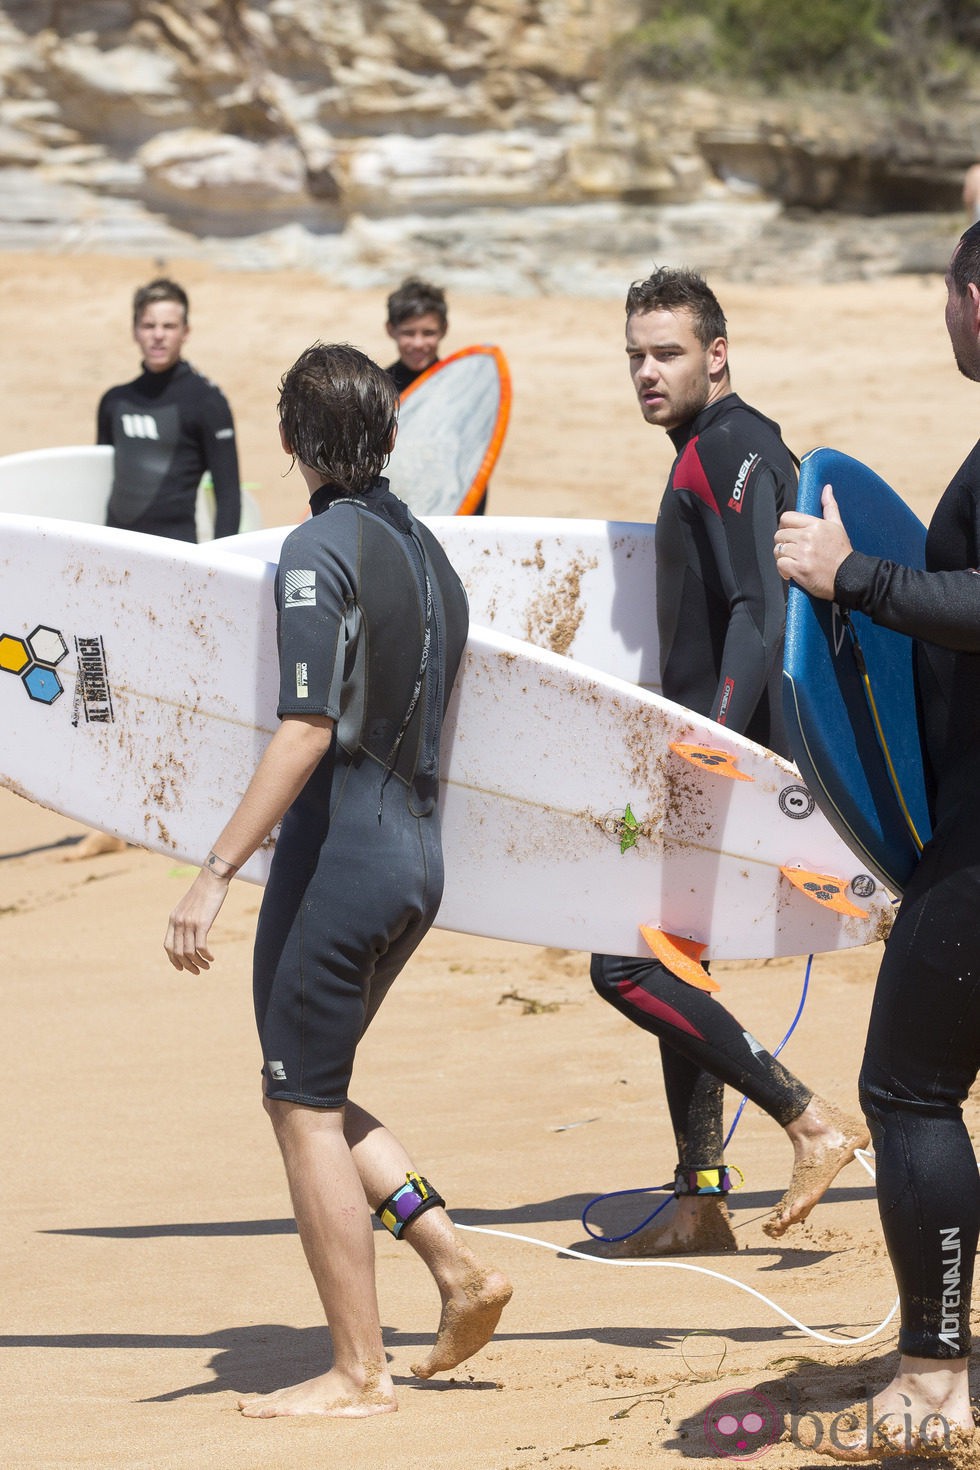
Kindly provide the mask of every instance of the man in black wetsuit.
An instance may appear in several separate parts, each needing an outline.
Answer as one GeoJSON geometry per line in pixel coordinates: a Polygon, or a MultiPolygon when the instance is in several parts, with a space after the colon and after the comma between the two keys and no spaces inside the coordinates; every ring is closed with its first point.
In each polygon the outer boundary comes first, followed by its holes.
{"type": "MultiPolygon", "coordinates": [[[[933,830],[908,885],[879,970],[860,1080],[861,1100],[874,1137],[879,1212],[901,1299],[900,1362],[891,1383],[874,1398],[871,1422],[813,1446],[840,1459],[860,1462],[932,1448],[947,1450],[973,1435],[968,1376],[973,1268],[980,1231],[980,1176],[961,1108],[980,1070],[980,825],[978,818],[980,723],[980,442],[951,480],[932,517],[926,543],[926,570],[916,570],[852,551],[829,485],[823,492],[823,518],[784,514],[774,543],[778,570],[812,594],[858,611],[913,638],[919,719],[933,830]]],[[[958,368],[970,380],[980,383],[980,223],[963,233],[947,270],[946,324],[958,368]]]]}
{"type": "MultiPolygon", "coordinates": [[[[137,290],[133,300],[133,336],[142,353],[143,371],[134,381],[108,389],[101,399],[97,410],[97,443],[114,447],[113,483],[107,513],[107,525],[196,543],[196,506],[198,487],[206,470],[211,474],[215,497],[215,536],[234,535],[240,527],[240,487],[235,433],[230,407],[221,391],[180,357],[189,329],[187,293],[177,283],[160,277],[137,290]]],[[[67,856],[71,862],[126,849],[125,840],[93,830],[67,856]]]]}
{"type": "Polygon", "coordinates": [[[189,332],[188,297],[179,284],[159,278],[136,291],[133,304],[133,335],[142,353],[143,371],[133,382],[111,388],[102,396],[97,413],[97,443],[115,447],[113,485],[107,515],[107,525],[196,542],[195,510],[198,488],[204,472],[210,472],[215,494],[215,537],[237,533],[240,519],[240,482],[234,426],[229,404],[219,389],[180,357],[189,332]]]}
{"type": "MultiPolygon", "coordinates": [[[[795,503],[796,466],[775,425],[732,392],[725,316],[710,287],[694,272],[662,269],[630,288],[626,302],[626,346],[633,383],[646,422],[667,432],[677,452],[657,519],[657,603],[663,695],[784,754],[780,690],[786,594],[772,563],[771,542],[780,511],[795,503]]],[[[677,1146],[674,1197],[648,1226],[625,1241],[616,1254],[647,1255],[736,1249],[724,1195],[731,1188],[723,1157],[723,1099],[725,1083],[746,1094],[784,1128],[795,1149],[790,1186],[765,1228],[774,1238],[807,1215],[839,1171],[869,1139],[864,1125],[816,1096],[778,1062],[710,995],[674,975],[658,961],[595,954],[590,974],[598,994],[638,1025],[658,1036],[668,1104],[677,1146]]]]}
{"type": "Polygon", "coordinates": [[[400,394],[437,361],[440,345],[448,330],[448,309],[445,293],[439,288],[417,277],[409,277],[387,299],[386,333],[397,346],[398,358],[386,369],[400,394]]]}
{"type": "MultiPolygon", "coordinates": [[[[386,994],[434,919],[443,891],[443,867],[438,798],[441,727],[468,631],[466,596],[439,543],[380,477],[393,441],[398,395],[384,371],[351,346],[317,344],[300,357],[283,379],[279,412],[283,447],[297,461],[310,497],[310,514],[283,543],[276,581],[280,670],[279,725],[242,799],[188,892],[171,915],[165,947],[175,967],[197,974],[213,961],[208,935],[233,875],[282,820],[260,913],[254,953],[253,996],[263,1056],[264,1101],[282,1151],[300,1235],[327,1317],[333,1342],[333,1365],[315,1378],[239,1404],[249,1418],[304,1414],[361,1417],[395,1409],[394,1389],[382,1341],[375,1282],[371,1212],[418,1253],[438,1285],[443,1309],[434,1347],[412,1371],[423,1378],[454,1367],[487,1343],[512,1290],[501,1273],[484,1267],[462,1243],[436,1189],[417,1171],[397,1138],[347,1096],[355,1052],[386,994]]],[[[405,1056],[403,1064],[425,1073],[425,1059],[405,1056]]]]}

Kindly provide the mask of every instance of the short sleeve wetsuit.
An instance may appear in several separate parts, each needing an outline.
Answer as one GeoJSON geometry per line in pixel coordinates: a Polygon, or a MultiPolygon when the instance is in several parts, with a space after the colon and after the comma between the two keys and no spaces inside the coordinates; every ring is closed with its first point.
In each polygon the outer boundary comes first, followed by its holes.
{"type": "Polygon", "coordinates": [[[861,1098],[874,1138],[879,1211],[901,1298],[900,1352],[927,1358],[959,1358],[969,1355],[972,1276],[980,1226],[980,1176],[961,1108],[980,1068],[980,823],[977,819],[980,769],[980,443],[955,475],[935,510],[927,535],[925,572],[853,552],[838,569],[835,600],[914,638],[919,717],[934,830],[912,875],[885,950],[875,990],[860,1082],[861,1098]]]}
{"type": "Polygon", "coordinates": [[[330,749],[284,817],[260,913],[254,953],[254,998],[268,1096],[313,1107],[338,1108],[345,1102],[356,1045],[391,984],[432,923],[442,895],[443,870],[438,800],[440,738],[443,718],[468,631],[467,604],[462,586],[435,538],[380,481],[356,500],[322,487],[311,497],[312,516],[293,531],[283,545],[276,582],[281,676],[279,714],[325,715],[336,721],[330,749]]]}
{"type": "Polygon", "coordinates": [[[220,389],[182,359],[160,374],[144,370],[135,381],[109,389],[102,397],[97,412],[97,443],[115,447],[114,473],[106,524],[191,542],[196,541],[195,508],[199,484],[205,471],[210,471],[215,493],[215,537],[236,534],[240,524],[240,486],[235,431],[230,407],[220,389]]]}
{"type": "MultiPolygon", "coordinates": [[[[771,548],[780,513],[795,506],[796,467],[776,425],[731,393],[703,408],[692,420],[669,433],[676,452],[657,520],[657,598],[663,692],[668,698],[779,751],[786,750],[780,693],[786,590],[776,570],[771,548]]],[[[741,1024],[710,995],[683,982],[656,961],[595,954],[590,971],[596,991],[631,1020],[659,1037],[667,1098],[682,1170],[713,1169],[722,1165],[724,1084],[744,1092],[783,1127],[804,1111],[813,1094],[754,1040],[741,1024]]]]}

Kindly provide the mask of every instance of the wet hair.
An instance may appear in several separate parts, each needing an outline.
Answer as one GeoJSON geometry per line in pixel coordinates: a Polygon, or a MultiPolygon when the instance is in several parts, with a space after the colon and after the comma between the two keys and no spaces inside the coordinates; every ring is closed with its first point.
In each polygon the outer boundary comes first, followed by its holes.
{"type": "Polygon", "coordinates": [[[133,324],[137,325],[145,309],[156,302],[173,301],[182,307],[185,324],[189,319],[189,298],[185,290],[175,282],[166,278],[157,278],[136,291],[133,298],[133,324]]]}
{"type": "Polygon", "coordinates": [[[448,307],[444,290],[417,277],[409,277],[403,281],[401,286],[387,297],[388,325],[395,328],[414,318],[431,313],[437,316],[443,329],[448,326],[448,307]]]}
{"type": "Polygon", "coordinates": [[[969,227],[960,238],[949,266],[948,277],[960,296],[964,296],[970,283],[980,286],[980,220],[969,227]]]}
{"type": "Polygon", "coordinates": [[[362,352],[347,344],[316,343],[303,353],[281,379],[278,409],[285,439],[293,456],[322,475],[324,481],[352,496],[365,492],[382,472],[388,458],[391,435],[397,421],[398,393],[389,375],[362,352]]]}
{"type": "Polygon", "coordinates": [[[727,325],[725,316],[715,295],[701,276],[692,270],[661,267],[644,280],[632,282],[628,290],[625,307],[627,317],[655,310],[674,312],[685,310],[690,313],[695,334],[702,347],[707,348],[719,337],[727,340],[727,325]]]}

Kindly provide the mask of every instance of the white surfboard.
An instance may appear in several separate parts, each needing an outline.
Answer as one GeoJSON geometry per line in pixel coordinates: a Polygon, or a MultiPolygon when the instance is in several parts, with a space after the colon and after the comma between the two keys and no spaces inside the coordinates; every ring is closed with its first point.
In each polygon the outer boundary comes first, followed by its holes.
{"type": "MultiPolygon", "coordinates": [[[[652,690],[660,690],[659,643],[657,630],[655,525],[567,518],[422,516],[439,540],[467,590],[471,621],[571,658],[652,690]]],[[[283,540],[293,527],[283,526],[225,538],[210,544],[217,549],[277,562],[283,540]]]]}
{"type": "MultiPolygon", "coordinates": [[[[114,449],[110,446],[84,446],[55,447],[0,456],[0,513],[29,514],[72,520],[94,525],[104,525],[113,479],[114,449]]],[[[214,534],[214,494],[209,484],[202,482],[196,505],[196,521],[198,541],[210,540],[214,534]]],[[[242,489],[240,531],[251,532],[262,526],[261,512],[253,496],[242,489]]]]}
{"type": "Polygon", "coordinates": [[[509,418],[511,398],[510,374],[502,351],[493,345],[468,346],[435,363],[401,394],[397,439],[386,471],[394,491],[419,515],[438,514],[468,515],[478,507],[503,443],[509,418]]]}
{"type": "MultiPolygon", "coordinates": [[[[788,763],[647,691],[551,652],[474,626],[446,723],[442,795],[447,881],[438,923],[445,928],[538,944],[632,954],[649,952],[639,926],[703,947],[706,957],[756,958],[852,946],[885,934],[891,905],[825,820],[788,763]]],[[[61,813],[182,860],[200,862],[240,796],[274,726],[278,683],[271,565],[258,560],[158,538],[37,518],[0,516],[0,783],[61,813]]],[[[243,875],[262,883],[270,861],[268,847],[252,858],[243,875]]]]}

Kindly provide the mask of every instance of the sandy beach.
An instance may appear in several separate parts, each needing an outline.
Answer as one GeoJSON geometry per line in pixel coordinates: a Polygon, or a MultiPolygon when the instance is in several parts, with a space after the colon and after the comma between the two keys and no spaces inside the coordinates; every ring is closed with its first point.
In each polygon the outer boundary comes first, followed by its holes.
{"type": "MultiPolygon", "coordinates": [[[[262,1107],[250,995],[250,954],[259,890],[235,883],[214,935],[218,963],[198,979],[172,971],[161,947],[167,918],[189,871],[139,849],[69,864],[78,825],[0,790],[4,1179],[0,1197],[0,1464],[15,1470],[318,1470],[325,1465],[406,1470],[622,1470],[639,1465],[714,1465],[728,1453],[705,1435],[705,1411],[720,1397],[814,1415],[795,1436],[806,1445],[842,1409],[887,1379],[895,1356],[895,1322],[871,1337],[895,1301],[869,1174],[851,1164],[808,1221],[774,1243],[761,1227],[789,1180],[791,1147],[768,1116],[747,1106],[728,1152],[746,1180],[732,1201],[739,1253],[669,1262],[603,1262],[559,1255],[586,1240],[580,1214],[597,1194],[664,1184],[675,1164],[656,1044],[592,995],[587,956],[433,931],[391,994],[359,1055],[352,1093],[396,1127],[480,1255],[509,1273],[516,1289],[493,1344],[453,1373],[424,1383],[409,1373],[437,1325],[438,1298],[412,1252],[383,1232],[376,1235],[382,1322],[401,1412],[364,1421],[246,1421],[236,1399],[319,1372],[327,1333],[294,1229],[280,1160],[262,1107]]],[[[714,284],[729,317],[733,387],[778,422],[797,454],[826,443],[867,461],[925,517],[978,435],[980,395],[955,369],[944,327],[942,279],[922,277],[807,287],[714,284]]],[[[448,350],[481,340],[503,346],[515,383],[512,423],[490,490],[490,513],[653,520],[672,452],[666,436],[643,425],[628,381],[619,301],[451,296],[448,350]]],[[[191,293],[190,361],[222,386],[236,414],[242,474],[269,525],[295,520],[304,506],[303,485],[278,448],[275,413],[279,375],[312,340],[346,340],[389,362],[382,296],[335,289],[313,274],[244,274],[172,259],[164,265],[191,293]]],[[[0,255],[2,452],[93,442],[96,401],[105,387],[133,376],[139,361],[128,331],[131,290],[165,268],[161,261],[0,255]]],[[[782,1057],[816,1091],[851,1110],[879,947],[816,957],[804,1016],[782,1057]]],[[[718,967],[722,999],[760,1040],[775,1047],[798,1009],[804,959],[718,967]]],[[[640,1194],[603,1204],[594,1223],[616,1234],[648,1215],[658,1198],[640,1194]]],[[[789,1440],[764,1449],[766,1467],[813,1465],[815,1455],[789,1440]]]]}

